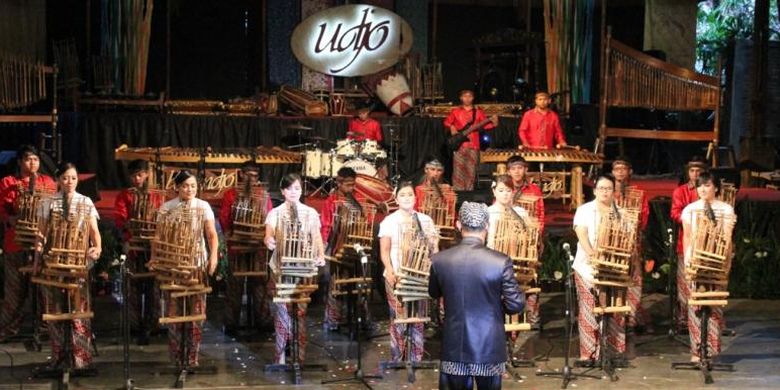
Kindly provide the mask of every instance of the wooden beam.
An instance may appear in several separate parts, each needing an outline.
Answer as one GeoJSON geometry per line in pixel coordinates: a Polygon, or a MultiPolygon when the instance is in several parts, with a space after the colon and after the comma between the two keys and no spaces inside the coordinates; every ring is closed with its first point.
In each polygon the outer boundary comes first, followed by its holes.
{"type": "Polygon", "coordinates": [[[715,134],[713,131],[696,131],[674,130],[651,130],[607,127],[605,130],[605,137],[611,137],[645,139],[665,140],[676,141],[706,142],[710,142],[714,140],[715,134]]]}

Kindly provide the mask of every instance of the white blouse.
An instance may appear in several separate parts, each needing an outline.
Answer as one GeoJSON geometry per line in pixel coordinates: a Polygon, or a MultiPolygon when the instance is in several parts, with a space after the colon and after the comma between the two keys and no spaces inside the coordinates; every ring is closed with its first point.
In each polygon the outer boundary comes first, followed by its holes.
{"type": "MultiPolygon", "coordinates": [[[[62,213],[63,204],[63,192],[56,192],[53,196],[42,199],[37,211],[37,215],[40,221],[47,222],[52,212],[62,213]]],[[[91,199],[79,193],[74,192],[69,205],[69,213],[72,214],[76,212],[79,204],[84,205],[89,211],[90,216],[97,220],[99,219],[99,215],[91,199]]]]}
{"type": "MultiPolygon", "coordinates": [[[[584,204],[577,208],[573,221],[573,228],[582,227],[587,228],[588,238],[591,248],[596,249],[596,245],[598,230],[601,218],[598,208],[597,201],[593,200],[584,204]]],[[[592,268],[588,262],[588,258],[582,244],[578,241],[573,268],[586,282],[592,283],[593,279],[592,268]]]]}
{"type": "MultiPolygon", "coordinates": [[[[215,215],[209,203],[198,198],[193,198],[189,200],[188,206],[194,210],[202,210],[202,222],[211,221],[215,221],[215,215]]],[[[160,212],[168,212],[178,207],[184,203],[179,197],[177,197],[164,203],[160,208],[160,212]]],[[[199,266],[205,266],[208,258],[208,255],[205,238],[205,229],[201,239],[201,257],[199,260],[199,266]]],[[[197,229],[200,227],[192,226],[191,229],[197,229]]],[[[193,221],[194,223],[198,221],[193,221]]]]}
{"type": "Polygon", "coordinates": [[[384,237],[390,238],[391,243],[390,256],[391,262],[394,272],[398,272],[400,265],[399,253],[400,251],[400,244],[404,229],[411,228],[414,221],[411,214],[417,215],[423,230],[428,239],[436,245],[438,245],[438,231],[432,219],[425,214],[414,211],[410,214],[399,209],[386,217],[380,224],[378,236],[380,239],[384,237]]]}
{"type": "MultiPolygon", "coordinates": [[[[488,207],[489,221],[487,243],[491,243],[495,237],[495,235],[497,224],[505,210],[504,206],[499,205],[497,202],[488,207]]],[[[528,218],[528,214],[526,210],[519,206],[513,206],[513,210],[520,216],[523,218],[528,218]]]]}

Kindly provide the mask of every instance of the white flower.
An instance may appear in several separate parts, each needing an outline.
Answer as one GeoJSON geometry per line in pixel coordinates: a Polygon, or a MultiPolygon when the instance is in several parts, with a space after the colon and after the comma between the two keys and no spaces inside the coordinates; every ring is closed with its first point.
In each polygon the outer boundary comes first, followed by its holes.
{"type": "Polygon", "coordinates": [[[651,275],[652,278],[655,279],[659,279],[660,277],[660,273],[658,272],[653,272],[651,275]]]}
{"type": "Polygon", "coordinates": [[[762,258],[761,254],[762,255],[763,254],[759,251],[757,251],[754,253],[754,257],[758,258],[762,258]]]}
{"type": "Polygon", "coordinates": [[[560,271],[554,271],[554,273],[553,275],[555,280],[559,280],[562,279],[563,275],[564,274],[560,271]]]}
{"type": "Polygon", "coordinates": [[[743,238],[743,242],[747,244],[748,244],[752,241],[748,238],[743,238]]]}
{"type": "Polygon", "coordinates": [[[768,256],[768,252],[767,251],[763,251],[762,253],[762,257],[765,258],[768,256]]]}
{"type": "Polygon", "coordinates": [[[126,260],[127,256],[125,254],[121,254],[120,257],[121,260],[124,261],[126,260]]]}

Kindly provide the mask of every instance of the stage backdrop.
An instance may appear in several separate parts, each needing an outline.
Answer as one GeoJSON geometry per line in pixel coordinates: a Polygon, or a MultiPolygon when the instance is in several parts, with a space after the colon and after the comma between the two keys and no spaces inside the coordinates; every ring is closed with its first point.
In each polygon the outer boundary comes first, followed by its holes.
{"type": "MultiPolygon", "coordinates": [[[[63,121],[63,130],[66,141],[67,157],[75,160],[82,171],[97,173],[101,188],[120,188],[128,185],[126,177],[125,165],[114,160],[114,149],[123,143],[132,146],[173,146],[199,148],[210,147],[214,149],[282,145],[282,137],[296,134],[295,130],[288,130],[287,126],[298,122],[314,128],[303,136],[319,136],[332,140],[345,138],[348,118],[280,118],[172,115],[129,113],[85,113],[63,121]]],[[[399,150],[401,157],[399,165],[405,178],[414,179],[421,173],[426,158],[433,156],[444,159],[442,148],[447,136],[442,124],[443,118],[410,117],[406,118],[381,118],[385,140],[390,140],[390,127],[396,128],[402,140],[399,150]]],[[[517,143],[518,118],[501,118],[499,127],[488,133],[493,147],[514,147],[517,143]]],[[[274,165],[263,168],[262,177],[274,187],[283,173],[301,171],[298,165],[274,165]]]]}

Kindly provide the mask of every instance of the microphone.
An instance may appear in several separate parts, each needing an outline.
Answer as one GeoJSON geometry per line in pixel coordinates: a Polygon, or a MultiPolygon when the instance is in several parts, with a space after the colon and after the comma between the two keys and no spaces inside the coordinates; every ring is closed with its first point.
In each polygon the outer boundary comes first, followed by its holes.
{"type": "Polygon", "coordinates": [[[673,242],[673,230],[672,228],[668,228],[667,230],[668,236],[668,246],[671,246],[673,242]]]}
{"type": "Polygon", "coordinates": [[[562,248],[566,253],[570,262],[573,262],[574,258],[571,253],[570,246],[571,245],[567,242],[564,242],[562,246],[562,248]]]}
{"type": "Polygon", "coordinates": [[[354,249],[361,257],[361,264],[367,264],[368,260],[368,254],[366,254],[365,249],[358,243],[354,245],[354,249]]]}

